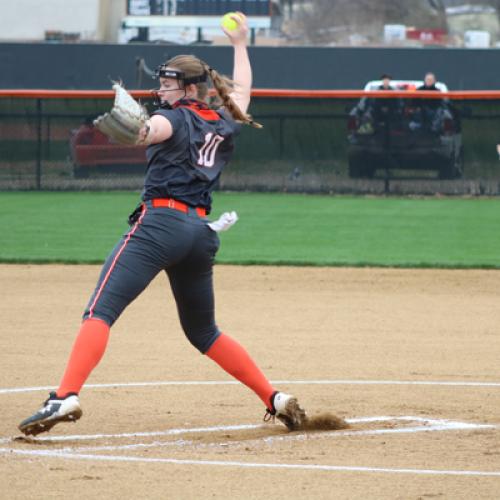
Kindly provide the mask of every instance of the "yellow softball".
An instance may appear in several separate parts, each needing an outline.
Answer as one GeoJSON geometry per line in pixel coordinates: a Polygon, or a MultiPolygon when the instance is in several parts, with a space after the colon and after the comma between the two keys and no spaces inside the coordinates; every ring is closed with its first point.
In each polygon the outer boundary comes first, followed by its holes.
{"type": "Polygon", "coordinates": [[[232,17],[232,16],[239,17],[235,12],[231,12],[227,13],[223,16],[221,21],[221,25],[229,31],[232,31],[237,29],[238,28],[238,24],[232,17]]]}

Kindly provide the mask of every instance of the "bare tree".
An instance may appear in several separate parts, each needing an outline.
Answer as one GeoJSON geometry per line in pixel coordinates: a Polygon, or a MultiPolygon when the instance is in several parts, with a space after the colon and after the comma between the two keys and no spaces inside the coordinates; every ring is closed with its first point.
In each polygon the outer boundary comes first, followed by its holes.
{"type": "Polygon", "coordinates": [[[361,26],[376,22],[373,16],[380,17],[380,13],[376,8],[376,4],[381,0],[357,0],[355,3],[350,0],[313,0],[299,8],[292,27],[293,30],[299,33],[307,40],[313,43],[320,43],[331,42],[344,37],[346,33],[355,31],[361,26]]]}
{"type": "Polygon", "coordinates": [[[429,29],[446,28],[445,8],[441,0],[416,0],[411,2],[405,1],[396,2],[392,0],[312,0],[299,7],[293,26],[293,30],[311,43],[326,43],[338,41],[353,33],[359,33],[364,35],[369,39],[380,39],[384,24],[405,24],[429,29]]]}
{"type": "Polygon", "coordinates": [[[468,1],[462,0],[434,0],[440,2],[446,7],[450,7],[467,4],[473,6],[477,5],[478,6],[489,6],[495,8],[497,12],[497,16],[498,16],[500,20],[500,0],[466,0],[468,1]]]}

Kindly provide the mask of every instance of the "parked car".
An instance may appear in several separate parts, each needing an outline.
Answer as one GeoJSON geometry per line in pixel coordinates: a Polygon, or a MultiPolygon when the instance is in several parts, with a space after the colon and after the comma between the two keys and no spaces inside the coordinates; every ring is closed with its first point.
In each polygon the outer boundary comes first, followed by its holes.
{"type": "Polygon", "coordinates": [[[120,174],[143,174],[147,163],[145,151],[146,146],[127,145],[112,143],[107,136],[94,127],[91,120],[86,120],[79,128],[72,131],[70,138],[70,154],[75,177],[84,178],[94,175],[115,173],[120,174]]]}
{"type": "MultiPolygon", "coordinates": [[[[454,179],[463,176],[463,151],[460,116],[458,111],[448,99],[423,99],[411,97],[411,92],[424,83],[420,81],[394,81],[390,83],[395,90],[410,92],[408,98],[376,98],[363,97],[349,113],[348,122],[348,156],[349,176],[353,178],[373,178],[377,169],[418,170],[436,170],[440,179],[454,179]]],[[[365,87],[366,91],[378,90],[382,81],[371,81],[365,87]]],[[[437,82],[435,87],[444,92],[448,91],[445,84],[437,82]]]]}

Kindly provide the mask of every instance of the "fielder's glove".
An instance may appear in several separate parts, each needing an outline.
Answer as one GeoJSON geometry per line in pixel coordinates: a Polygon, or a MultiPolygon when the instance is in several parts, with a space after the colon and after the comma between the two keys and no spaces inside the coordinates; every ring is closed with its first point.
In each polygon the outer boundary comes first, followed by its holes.
{"type": "Polygon", "coordinates": [[[115,90],[115,99],[114,104],[109,113],[105,113],[94,120],[94,125],[102,132],[116,142],[123,144],[139,144],[145,141],[140,139],[140,132],[145,126],[148,130],[148,114],[144,107],[134,100],[130,94],[119,84],[115,83],[112,88],[115,90]]]}

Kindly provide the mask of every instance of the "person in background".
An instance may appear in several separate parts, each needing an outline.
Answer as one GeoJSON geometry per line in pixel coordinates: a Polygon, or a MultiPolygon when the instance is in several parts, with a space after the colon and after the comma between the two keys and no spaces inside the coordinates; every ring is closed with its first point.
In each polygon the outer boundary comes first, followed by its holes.
{"type": "Polygon", "coordinates": [[[388,74],[383,74],[380,78],[382,82],[381,85],[379,85],[378,89],[381,90],[394,90],[394,89],[391,84],[392,76],[388,74]]]}
{"type": "MultiPolygon", "coordinates": [[[[373,100],[372,108],[372,112],[375,123],[390,123],[394,120],[397,113],[401,107],[401,101],[397,98],[392,99],[390,98],[377,98],[373,100]]],[[[380,79],[383,82],[378,86],[378,90],[383,91],[393,91],[395,90],[391,83],[392,77],[388,74],[383,74],[380,79]]]]}
{"type": "MultiPolygon", "coordinates": [[[[423,85],[417,87],[416,91],[430,91],[439,92],[440,90],[436,85],[436,78],[434,73],[428,72],[425,76],[423,85]]],[[[430,109],[437,109],[441,105],[442,101],[441,99],[419,99],[421,106],[425,106],[430,109]]]]}
{"type": "MultiPolygon", "coordinates": [[[[415,98],[413,104],[415,111],[416,122],[421,124],[424,129],[435,131],[439,128],[440,116],[439,112],[443,104],[443,100],[438,98],[432,98],[428,99],[422,98],[415,98]]],[[[436,77],[434,73],[430,72],[425,74],[423,85],[419,86],[416,90],[419,91],[440,92],[440,89],[436,85],[436,77]]]]}

